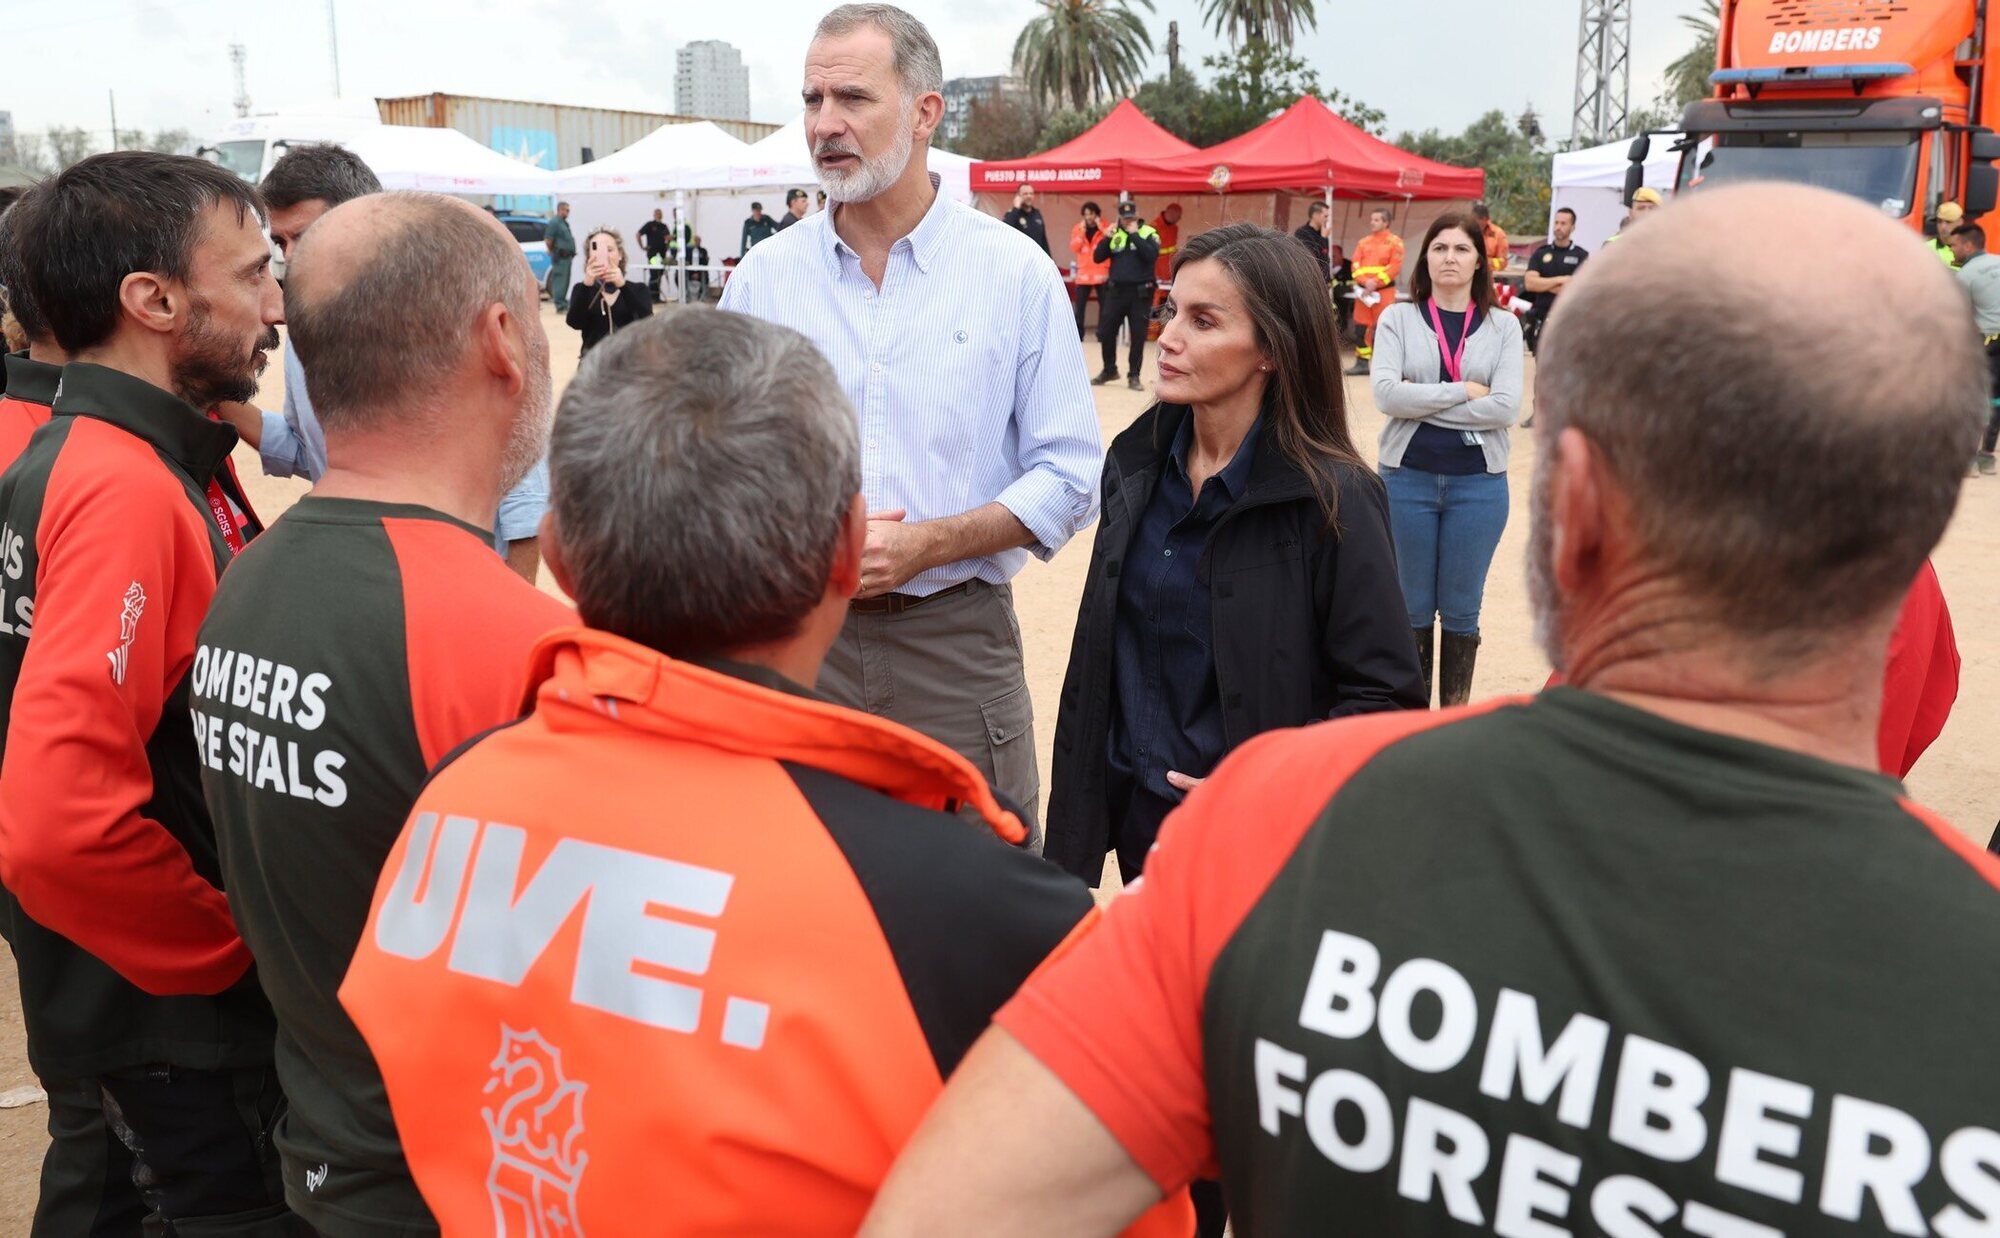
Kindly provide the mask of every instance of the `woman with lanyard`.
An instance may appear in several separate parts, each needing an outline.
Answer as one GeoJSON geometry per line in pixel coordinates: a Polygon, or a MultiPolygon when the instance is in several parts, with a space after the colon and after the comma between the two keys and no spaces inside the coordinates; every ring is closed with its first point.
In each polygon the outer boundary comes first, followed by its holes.
{"type": "Polygon", "coordinates": [[[1433,676],[1434,622],[1444,630],[1436,674],[1440,705],[1464,705],[1470,697],[1479,638],[1479,619],[1485,579],[1508,517],[1509,428],[1517,418],[1523,387],[1523,338],[1517,317],[1497,308],[1480,224],[1468,214],[1445,214],[1432,223],[1416,258],[1411,299],[1392,306],[1379,322],[1371,381],[1376,406],[1389,418],[1379,440],[1378,461],[1388,492],[1399,572],[1428,692],[1433,676]]]}
{"type": "Polygon", "coordinates": [[[626,295],[625,269],[627,260],[620,234],[610,227],[599,227],[590,233],[586,242],[586,282],[578,283],[571,294],[566,319],[568,325],[582,333],[581,357],[614,332],[652,314],[651,293],[626,295]]]}

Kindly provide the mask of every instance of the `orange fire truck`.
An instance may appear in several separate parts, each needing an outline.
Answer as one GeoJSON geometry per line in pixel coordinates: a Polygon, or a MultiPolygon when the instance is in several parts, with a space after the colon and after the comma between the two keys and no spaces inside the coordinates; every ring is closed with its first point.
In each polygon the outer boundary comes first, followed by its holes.
{"type": "MultiPolygon", "coordinates": [[[[1784,180],[1815,185],[1853,195],[1920,229],[1945,201],[1957,201],[1971,218],[1993,210],[1999,193],[2000,98],[1988,83],[1987,0],[1722,0],[1713,95],[1688,105],[1683,116],[1677,191],[1755,180],[1784,180]]],[[[1634,140],[1625,199],[1637,189],[1651,140],[1644,135],[1634,140]]]]}

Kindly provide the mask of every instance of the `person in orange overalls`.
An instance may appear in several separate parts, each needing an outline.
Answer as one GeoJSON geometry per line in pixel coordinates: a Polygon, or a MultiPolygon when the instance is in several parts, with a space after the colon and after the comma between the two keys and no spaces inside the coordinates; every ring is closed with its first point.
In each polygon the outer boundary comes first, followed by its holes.
{"type": "Polygon", "coordinates": [[[1108,279],[1110,263],[1108,259],[1100,261],[1094,257],[1095,244],[1104,231],[1101,208],[1095,201],[1086,201],[1081,208],[1081,219],[1073,227],[1069,247],[1073,255],[1071,291],[1074,312],[1080,341],[1084,338],[1086,306],[1094,289],[1097,294],[1101,314],[1103,307],[1104,285],[1108,279]]]}
{"type": "MultiPolygon", "coordinates": [[[[409,1167],[444,1234],[812,1237],[856,1232],[895,1156],[968,1048],[1031,971],[1089,931],[1097,915],[1084,884],[1022,848],[1028,829],[967,758],[913,729],[833,702],[812,689],[860,584],[867,522],[855,420],[830,366],[803,335],[738,313],[659,315],[613,335],[565,392],[550,453],[553,498],[543,552],[586,626],[550,631],[530,655],[524,716],[457,750],[435,769],[385,864],[340,998],[378,1063],[409,1167]],[[671,538],[650,535],[698,497],[708,517],[671,538]]],[[[1194,1227],[1185,1195],[1161,1204],[1133,1235],[1184,1238],[1194,1227]]]]}
{"type": "Polygon", "coordinates": [[[1473,205],[1473,214],[1481,226],[1485,252],[1492,270],[1497,273],[1505,269],[1510,259],[1510,242],[1508,233],[1493,222],[1490,215],[1490,206],[1481,200],[1473,205]]]}
{"type": "MultiPolygon", "coordinates": [[[[1151,224],[1159,237],[1160,251],[1156,264],[1156,278],[1161,286],[1156,289],[1154,303],[1156,310],[1167,298],[1167,286],[1171,282],[1173,257],[1178,248],[1178,225],[1184,210],[1178,202],[1168,204],[1151,224]]],[[[1148,339],[1157,339],[1161,328],[1161,322],[1156,318],[1149,327],[1148,339]]]]}
{"type": "Polygon", "coordinates": [[[1396,298],[1395,286],[1401,272],[1405,248],[1403,239],[1389,230],[1391,216],[1388,208],[1378,207],[1370,211],[1371,232],[1357,244],[1353,258],[1354,278],[1357,287],[1378,294],[1372,305],[1363,297],[1354,298],[1353,322],[1367,331],[1363,341],[1357,349],[1357,361],[1346,373],[1359,376],[1369,374],[1376,323],[1396,298]]]}

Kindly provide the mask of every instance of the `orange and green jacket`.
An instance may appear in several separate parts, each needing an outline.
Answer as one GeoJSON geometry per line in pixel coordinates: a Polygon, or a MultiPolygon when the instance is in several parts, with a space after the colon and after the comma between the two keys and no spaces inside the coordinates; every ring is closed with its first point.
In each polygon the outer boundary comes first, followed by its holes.
{"type": "Polygon", "coordinates": [[[1483,235],[1486,255],[1491,268],[1495,273],[1504,270],[1510,260],[1509,237],[1505,230],[1490,221],[1484,226],[1483,235]]]}
{"type": "Polygon", "coordinates": [[[893,1160],[965,1051],[1027,975],[1095,914],[1083,884],[1014,846],[1025,830],[963,758],[911,729],[827,702],[759,667],[681,662],[603,632],[572,628],[546,636],[533,656],[531,714],[471,745],[434,772],[388,860],[341,998],[380,1065],[409,1166],[445,1233],[852,1234],[893,1160]]]}

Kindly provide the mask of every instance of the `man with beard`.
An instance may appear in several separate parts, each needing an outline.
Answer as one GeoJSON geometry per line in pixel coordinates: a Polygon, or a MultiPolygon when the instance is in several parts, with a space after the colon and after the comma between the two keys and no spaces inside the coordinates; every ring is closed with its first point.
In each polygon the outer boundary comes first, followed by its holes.
{"type": "Polygon", "coordinates": [[[1543,647],[1573,686],[1436,714],[1382,714],[1271,735],[1240,747],[1165,826],[1141,885],[1113,904],[1101,928],[1030,981],[963,1065],[884,1188],[869,1235],[1109,1234],[1153,1199],[1219,1163],[1236,1234],[1305,1233],[1329,1216],[1353,1233],[1543,1232],[1545,1218],[1589,1218],[1602,1234],[1975,1233],[1996,1208],[2000,1071],[1967,1068],[1966,1031],[1999,1023],[2000,865],[1877,772],[1875,720],[1897,605],[1950,518],[1986,398],[1986,370],[1953,280],[1912,235],[1868,205],[1829,191],[1771,184],[1697,194],[1593,259],[1560,298],[1544,339],[1529,579],[1543,647]],[[1031,1154],[1044,1171],[1025,1187],[1018,1166],[1031,1154]]]}
{"type": "Polygon", "coordinates": [[[196,741],[232,907],[278,1017],[277,1067],[290,1107],[275,1131],[290,1206],[323,1236],[434,1232],[435,1227],[405,1165],[378,1071],[335,996],[369,909],[377,875],[429,768],[468,737],[516,717],[530,649],[544,632],[575,620],[570,610],[509,572],[485,545],[495,502],[543,454],[552,410],[548,352],[533,274],[502,224],[472,206],[438,194],[394,193],[365,196],[327,213],[295,251],[286,289],[286,315],[327,441],[327,472],[226,575],[200,632],[191,675],[196,741]]]}
{"type": "MultiPolygon", "coordinates": [[[[382,191],[380,182],[358,155],[334,144],[309,144],[294,147],[278,160],[258,186],[269,213],[271,235],[281,254],[287,256],[325,212],[353,198],[382,191]]],[[[324,435],[309,396],[309,386],[295,346],[284,353],[285,400],[282,413],[261,411],[248,405],[226,405],[220,410],[251,446],[258,448],[264,472],[271,476],[297,476],[316,483],[328,466],[324,435]]],[[[479,524],[492,524],[494,549],[530,584],[536,580],[540,565],[538,529],[547,507],[548,481],[545,461],[541,462],[502,497],[497,513],[479,524]]]]}
{"type": "MultiPolygon", "coordinates": [[[[155,1218],[185,1234],[227,1216],[241,1235],[291,1232],[266,1131],[283,1101],[272,1067],[273,1020],[224,897],[212,826],[203,804],[186,688],[197,632],[222,570],[257,531],[222,465],[238,436],[200,410],[253,396],[282,312],[259,200],[240,179],[205,160],[128,151],[93,156],[42,184],[9,223],[36,240],[19,258],[20,282],[69,358],[50,418],[0,482],[0,879],[21,989],[30,1063],[53,1094],[79,1083],[98,1092],[108,1124],[137,1161],[131,1173],[155,1218]]],[[[50,1183],[43,1190],[111,1193],[112,1184],[50,1183]]]]}
{"type": "Polygon", "coordinates": [[[838,702],[900,721],[962,753],[1033,823],[1039,787],[1030,703],[1009,582],[1031,554],[1046,560],[1092,517],[1102,453],[1095,411],[1059,273],[1000,220],[952,202],[928,171],[924,152],[944,109],[938,48],[922,22],[890,4],[854,4],[834,9],[819,24],[804,67],[805,125],[816,167],[835,205],[751,252],[725,287],[722,307],[798,329],[826,354],[858,415],[869,523],[859,592],[818,684],[838,702]]]}

